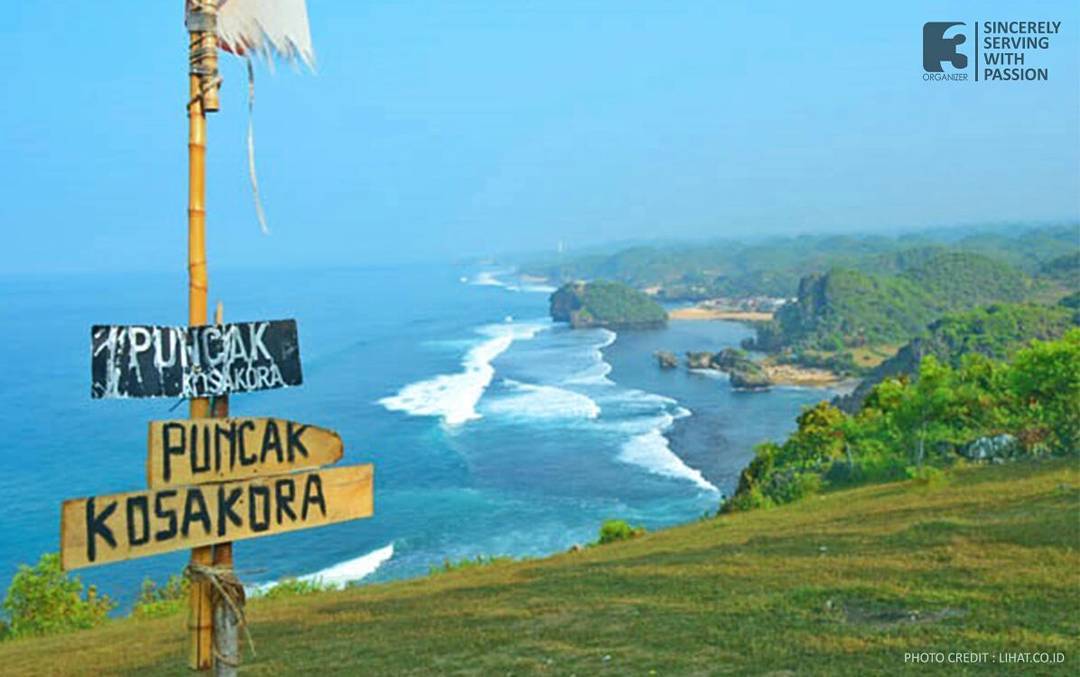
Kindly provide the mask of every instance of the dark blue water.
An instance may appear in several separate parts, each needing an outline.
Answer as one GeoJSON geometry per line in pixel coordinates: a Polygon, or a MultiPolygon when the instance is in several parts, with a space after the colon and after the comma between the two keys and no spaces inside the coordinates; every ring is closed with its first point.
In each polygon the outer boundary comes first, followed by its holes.
{"type": "MultiPolygon", "coordinates": [[[[713,350],[737,344],[750,330],[727,322],[674,322],[668,329],[638,332],[574,331],[546,320],[547,292],[453,266],[332,270],[221,272],[212,278],[211,298],[224,300],[227,321],[296,317],[306,382],[300,388],[233,396],[230,409],[235,415],[279,416],[336,429],[346,442],[345,463],[374,462],[376,469],[376,515],[373,519],[237,543],[236,560],[245,580],[255,583],[311,573],[333,581],[373,581],[424,574],[431,565],[478,555],[537,556],[593,540],[602,520],[621,517],[654,529],[691,520],[716,508],[722,493],[731,491],[756,442],[786,436],[800,407],[828,395],[821,390],[777,389],[767,393],[737,393],[722,378],[656,368],[653,350],[713,350]]],[[[132,490],[145,486],[146,422],[185,414],[169,400],[91,401],[89,394],[89,329],[92,324],[183,323],[186,279],[177,275],[24,277],[0,279],[2,379],[0,383],[0,497],[0,585],[6,586],[17,566],[58,548],[59,506],[64,498],[132,490]]],[[[127,602],[145,577],[160,579],[183,568],[186,551],[82,570],[82,579],[127,602]]]]}

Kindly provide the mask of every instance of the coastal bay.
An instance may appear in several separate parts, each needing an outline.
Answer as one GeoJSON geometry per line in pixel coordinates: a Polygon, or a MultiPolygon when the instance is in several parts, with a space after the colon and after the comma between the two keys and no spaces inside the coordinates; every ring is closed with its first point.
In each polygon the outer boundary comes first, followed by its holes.
{"type": "MultiPolygon", "coordinates": [[[[665,329],[574,329],[547,319],[549,287],[486,268],[400,266],[306,271],[302,283],[267,276],[265,285],[253,286],[247,273],[223,271],[214,286],[235,318],[295,315],[305,356],[303,389],[267,391],[236,399],[235,416],[277,415],[337,430],[345,445],[343,464],[374,463],[378,469],[374,518],[237,543],[238,558],[266,564],[244,581],[259,588],[285,577],[316,577],[334,583],[379,581],[426,575],[430,567],[477,556],[534,557],[592,541],[604,519],[626,519],[652,530],[691,521],[716,510],[759,441],[784,437],[801,407],[828,396],[826,390],[777,388],[767,393],[733,392],[723,374],[660,373],[651,354],[658,348],[734,347],[751,333],[743,323],[671,321],[665,329]]],[[[56,505],[66,497],[112,493],[142,484],[146,420],[169,418],[172,402],[126,400],[95,408],[86,394],[85,331],[93,322],[174,324],[183,309],[160,303],[179,282],[176,275],[143,274],[135,286],[106,275],[16,281],[22,291],[0,313],[9,322],[39,321],[43,331],[32,354],[13,336],[2,339],[4,351],[38,356],[9,365],[11,380],[32,386],[0,392],[6,424],[19,429],[19,448],[35,448],[35,462],[15,464],[15,448],[8,448],[0,487],[23,507],[3,524],[11,537],[0,542],[3,586],[18,567],[55,548],[56,505]],[[78,448],[83,470],[76,478],[57,471],[78,448]],[[56,299],[47,315],[32,300],[44,296],[56,299]],[[71,425],[59,431],[49,423],[62,414],[71,425]],[[41,404],[26,416],[26,397],[41,404]],[[122,307],[116,290],[127,289],[122,307]]],[[[83,580],[128,605],[146,576],[160,581],[182,570],[187,555],[176,553],[86,570],[83,580]]]]}

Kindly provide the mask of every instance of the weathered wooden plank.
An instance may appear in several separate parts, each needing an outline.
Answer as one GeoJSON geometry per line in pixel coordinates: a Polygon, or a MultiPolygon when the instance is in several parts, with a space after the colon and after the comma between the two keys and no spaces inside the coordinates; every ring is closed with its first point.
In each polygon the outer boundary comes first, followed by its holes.
{"type": "Polygon", "coordinates": [[[294,319],[204,326],[93,326],[91,332],[91,393],[93,398],[168,397],[198,398],[219,396],[234,392],[243,392],[300,385],[302,380],[297,329],[294,319]]]}
{"type": "Polygon", "coordinates": [[[148,487],[154,488],[216,482],[279,474],[333,464],[341,460],[344,446],[339,435],[327,429],[274,418],[222,418],[217,419],[153,421],[149,425],[147,468],[148,487]]]}
{"type": "Polygon", "coordinates": [[[225,542],[277,534],[371,516],[373,512],[373,465],[358,465],[231,482],[150,490],[68,500],[63,503],[61,519],[61,562],[66,570],[225,542]]]}

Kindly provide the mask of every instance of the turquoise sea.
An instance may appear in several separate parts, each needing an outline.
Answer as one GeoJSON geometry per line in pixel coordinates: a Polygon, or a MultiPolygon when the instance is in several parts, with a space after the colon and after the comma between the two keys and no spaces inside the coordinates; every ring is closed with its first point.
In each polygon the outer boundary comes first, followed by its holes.
{"type": "MultiPolygon", "coordinates": [[[[243,580],[257,586],[288,576],[317,576],[331,582],[366,582],[422,575],[433,565],[479,555],[540,556],[593,540],[603,519],[620,518],[654,529],[694,520],[717,507],[760,441],[785,437],[801,407],[832,395],[826,390],[779,388],[763,393],[734,392],[723,375],[659,369],[652,355],[655,350],[714,350],[737,345],[751,330],[739,323],[674,321],[665,329],[643,331],[573,330],[547,319],[548,287],[520,282],[511,272],[449,265],[274,271],[229,271],[212,274],[211,300],[223,300],[227,321],[297,318],[305,382],[303,387],[233,396],[230,410],[237,415],[285,417],[338,430],[346,443],[345,463],[375,463],[375,518],[236,544],[236,561],[243,580]]],[[[3,371],[0,381],[0,493],[7,507],[0,514],[0,583],[5,589],[17,567],[58,548],[60,502],[66,498],[139,489],[145,486],[146,426],[149,420],[183,416],[186,409],[171,400],[97,401],[90,400],[90,325],[95,324],[173,324],[185,321],[186,279],[177,274],[82,275],[0,277],[3,371]]],[[[82,579],[128,604],[146,576],[160,580],[184,568],[186,551],[81,570],[82,579]]]]}

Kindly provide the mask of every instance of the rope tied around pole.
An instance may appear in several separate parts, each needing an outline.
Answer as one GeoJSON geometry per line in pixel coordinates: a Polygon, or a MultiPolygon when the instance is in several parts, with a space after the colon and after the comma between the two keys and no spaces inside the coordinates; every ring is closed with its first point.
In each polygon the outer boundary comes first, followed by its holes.
{"type": "MultiPolygon", "coordinates": [[[[212,587],[214,599],[224,601],[237,619],[237,623],[243,630],[253,657],[256,656],[255,646],[247,623],[244,611],[246,596],[243,586],[232,568],[205,565],[192,562],[188,564],[184,571],[184,576],[193,583],[209,583],[212,587]]],[[[235,667],[230,659],[221,655],[215,650],[215,658],[235,667]]]]}
{"type": "Polygon", "coordinates": [[[217,37],[216,39],[218,0],[187,0],[187,10],[185,16],[185,25],[190,34],[189,55],[189,74],[198,79],[198,90],[187,103],[189,111],[196,103],[201,103],[203,111],[210,112],[218,110],[219,106],[217,92],[222,82],[217,63],[217,37]]]}

